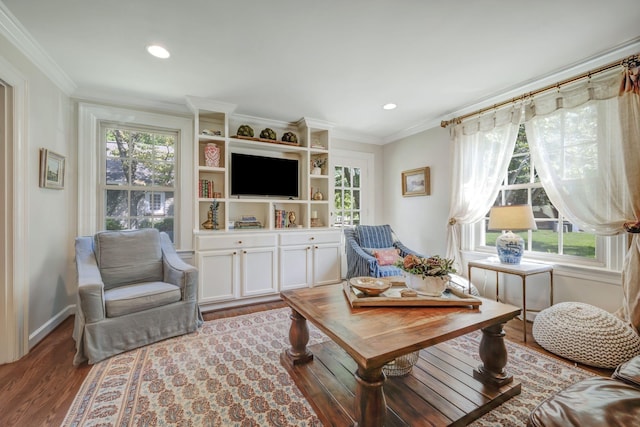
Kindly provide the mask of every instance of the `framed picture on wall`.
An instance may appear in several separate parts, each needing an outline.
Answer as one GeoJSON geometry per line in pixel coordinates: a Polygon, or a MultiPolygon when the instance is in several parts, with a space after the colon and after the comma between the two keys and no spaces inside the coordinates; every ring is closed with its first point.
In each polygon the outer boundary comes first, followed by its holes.
{"type": "Polygon", "coordinates": [[[64,189],[65,159],[65,157],[49,150],[42,148],[40,150],[40,175],[39,182],[41,188],[64,189]]]}
{"type": "Polygon", "coordinates": [[[430,195],[430,167],[423,167],[402,172],[402,195],[406,197],[411,196],[419,196],[430,195]]]}

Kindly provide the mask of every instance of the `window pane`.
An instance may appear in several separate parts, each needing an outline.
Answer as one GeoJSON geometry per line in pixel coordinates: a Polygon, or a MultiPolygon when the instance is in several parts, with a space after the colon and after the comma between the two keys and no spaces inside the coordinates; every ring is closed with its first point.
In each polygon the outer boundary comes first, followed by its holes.
{"type": "Polygon", "coordinates": [[[528,189],[521,189],[519,190],[504,190],[505,200],[505,205],[513,205],[528,204],[528,189]]]}
{"type": "Polygon", "coordinates": [[[360,214],[360,212],[354,212],[353,220],[352,221],[352,225],[359,225],[361,221],[360,214]]]}
{"type": "Polygon", "coordinates": [[[128,177],[129,169],[129,161],[116,158],[107,158],[106,163],[106,181],[107,185],[126,185],[129,181],[128,177]]]}
{"type": "Polygon", "coordinates": [[[533,251],[545,253],[558,254],[558,233],[552,229],[541,229],[537,221],[538,226],[538,230],[532,232],[532,245],[533,251]]]}
{"type": "Polygon", "coordinates": [[[152,172],[153,166],[150,162],[134,161],[132,163],[132,172],[133,180],[132,185],[139,186],[150,186],[153,184],[152,177],[152,172]]]}
{"type": "Polygon", "coordinates": [[[106,216],[111,217],[123,217],[128,215],[128,210],[127,206],[128,202],[127,198],[128,196],[128,191],[120,190],[107,190],[106,201],[106,216]]]}
{"type": "Polygon", "coordinates": [[[352,191],[350,190],[345,190],[344,193],[343,206],[346,210],[354,208],[353,203],[353,198],[352,191]]]}
{"type": "Polygon", "coordinates": [[[106,224],[105,229],[108,230],[124,230],[129,228],[128,225],[128,221],[127,219],[123,219],[107,218],[106,220],[106,224]]]}
{"type": "Polygon", "coordinates": [[[150,198],[151,192],[137,191],[131,191],[130,211],[132,215],[137,216],[147,216],[151,215],[151,209],[150,198]]]}
{"type": "Polygon", "coordinates": [[[353,187],[355,188],[359,188],[360,186],[360,177],[361,173],[360,172],[360,168],[354,168],[353,171],[353,187]]]}
{"type": "Polygon", "coordinates": [[[542,188],[532,188],[531,192],[532,196],[532,208],[535,218],[557,218],[559,214],[548,198],[546,191],[542,188]]]}
{"type": "Polygon", "coordinates": [[[574,230],[573,224],[568,227],[569,232],[563,232],[563,253],[567,255],[571,255],[589,258],[595,258],[596,254],[595,255],[596,235],[574,230]]]}
{"type": "Polygon", "coordinates": [[[336,207],[341,208],[343,207],[343,191],[341,190],[336,190],[334,193],[334,203],[336,207]]]}
{"type": "Polygon", "coordinates": [[[343,183],[342,185],[345,187],[350,187],[351,185],[351,178],[352,172],[351,168],[345,168],[345,172],[344,176],[343,183]]]}
{"type": "Polygon", "coordinates": [[[354,190],[353,193],[353,205],[352,209],[360,209],[360,190],[354,190]]]}
{"type": "Polygon", "coordinates": [[[528,153],[524,154],[519,154],[513,156],[509,165],[508,178],[508,184],[515,184],[530,183],[530,157],[528,153]]]}
{"type": "Polygon", "coordinates": [[[174,170],[173,163],[161,162],[154,165],[154,171],[153,178],[155,186],[168,187],[173,186],[174,182],[174,170]]]}
{"type": "Polygon", "coordinates": [[[334,187],[342,187],[344,182],[344,172],[345,174],[344,168],[340,167],[335,167],[334,180],[335,180],[334,185],[334,187]]]}

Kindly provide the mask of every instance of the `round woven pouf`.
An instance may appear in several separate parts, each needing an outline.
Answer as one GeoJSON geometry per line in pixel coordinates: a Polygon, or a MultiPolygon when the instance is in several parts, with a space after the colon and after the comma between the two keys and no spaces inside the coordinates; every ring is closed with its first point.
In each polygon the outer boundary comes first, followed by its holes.
{"type": "Polygon", "coordinates": [[[591,366],[605,368],[613,368],[639,354],[640,354],[640,336],[629,326],[616,316],[604,310],[589,304],[574,302],[563,302],[543,310],[537,315],[533,324],[533,335],[535,340],[548,351],[571,360],[591,366]]]}

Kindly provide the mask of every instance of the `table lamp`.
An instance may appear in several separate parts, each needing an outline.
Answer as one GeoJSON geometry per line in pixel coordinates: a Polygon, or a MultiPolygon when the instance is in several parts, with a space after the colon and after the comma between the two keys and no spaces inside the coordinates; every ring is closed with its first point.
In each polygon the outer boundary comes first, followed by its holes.
{"type": "Polygon", "coordinates": [[[532,209],[530,205],[510,205],[506,206],[495,206],[490,209],[488,228],[490,230],[498,230],[507,231],[496,238],[496,249],[501,263],[506,264],[520,264],[524,249],[524,240],[512,231],[536,230],[537,228],[533,215],[532,209]]]}

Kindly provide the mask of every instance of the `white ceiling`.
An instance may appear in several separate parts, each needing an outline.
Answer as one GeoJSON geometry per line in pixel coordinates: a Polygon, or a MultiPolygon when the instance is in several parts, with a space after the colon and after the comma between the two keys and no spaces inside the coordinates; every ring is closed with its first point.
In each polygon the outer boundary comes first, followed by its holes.
{"type": "Polygon", "coordinates": [[[334,123],[336,130],[357,140],[384,143],[478,106],[549,78],[592,65],[597,60],[640,45],[640,0],[385,0],[181,0],[1,0],[11,13],[72,82],[72,95],[83,99],[128,100],[138,99],[161,105],[184,104],[186,94],[237,104],[236,113],[287,121],[308,117],[334,123]],[[154,58],[146,53],[145,46],[152,43],[162,44],[173,54],[167,61],[154,58]],[[386,102],[398,103],[398,109],[385,112],[381,107],[386,102]]]}

